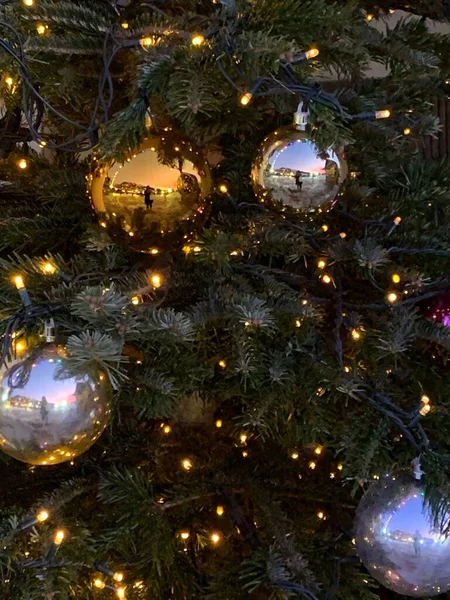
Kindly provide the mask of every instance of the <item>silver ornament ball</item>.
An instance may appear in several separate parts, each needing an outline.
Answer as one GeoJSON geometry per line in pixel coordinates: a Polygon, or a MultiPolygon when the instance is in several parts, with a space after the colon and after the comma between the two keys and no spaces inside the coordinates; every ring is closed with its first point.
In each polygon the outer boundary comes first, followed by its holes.
{"type": "Polygon", "coordinates": [[[441,533],[442,525],[448,525],[448,514],[438,526],[434,520],[429,506],[424,499],[424,485],[408,473],[402,473],[384,479],[373,485],[363,497],[357,509],[355,538],[358,552],[364,565],[375,579],[387,588],[404,595],[416,597],[424,597],[433,596],[450,590],[450,539],[441,533]]]}
{"type": "Polygon", "coordinates": [[[71,374],[63,367],[66,354],[64,347],[53,344],[48,344],[27,351],[15,361],[2,367],[0,371],[0,448],[7,454],[21,461],[35,465],[52,465],[72,460],[89,449],[100,436],[110,420],[111,408],[111,389],[107,376],[99,371],[89,374],[71,374]]]}
{"type": "Polygon", "coordinates": [[[348,166],[341,149],[329,149],[325,151],[320,151],[307,132],[298,130],[293,126],[283,127],[266,137],[255,157],[252,169],[252,181],[255,192],[261,200],[265,200],[269,195],[272,199],[300,212],[312,212],[329,208],[335,200],[341,184],[348,175],[348,166]]]}

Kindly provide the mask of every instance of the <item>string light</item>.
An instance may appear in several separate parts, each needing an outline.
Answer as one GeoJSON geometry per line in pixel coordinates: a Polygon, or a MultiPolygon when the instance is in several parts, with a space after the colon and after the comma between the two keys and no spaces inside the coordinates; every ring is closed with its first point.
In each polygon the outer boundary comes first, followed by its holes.
{"type": "Polygon", "coordinates": [[[398,301],[398,297],[397,293],[393,292],[389,292],[391,293],[388,293],[387,298],[390,303],[394,303],[398,301]]]}
{"type": "Polygon", "coordinates": [[[314,453],[317,455],[321,455],[323,450],[324,449],[320,446],[318,446],[314,449],[314,453]]]}
{"type": "Polygon", "coordinates": [[[361,334],[358,330],[354,329],[353,329],[351,334],[354,341],[360,340],[361,336],[361,334]]]}
{"type": "Polygon", "coordinates": [[[129,26],[128,22],[123,22],[122,21],[121,26],[124,29],[128,29],[129,27],[129,26]]]}
{"type": "Polygon", "coordinates": [[[163,431],[165,434],[169,434],[172,430],[172,429],[170,425],[166,425],[163,427],[163,431]]]}
{"type": "Polygon", "coordinates": [[[147,48],[151,46],[155,45],[155,39],[156,38],[147,36],[142,38],[141,38],[139,42],[141,47],[143,48],[147,48]]]}
{"type": "Polygon", "coordinates": [[[335,474],[336,473],[332,472],[330,474],[330,479],[335,479],[335,474]]]}
{"type": "Polygon", "coordinates": [[[369,13],[366,16],[366,20],[370,22],[372,19],[373,21],[374,15],[370,13],[369,13]]]}
{"type": "Polygon", "coordinates": [[[240,437],[240,442],[243,444],[245,444],[247,440],[247,435],[245,434],[241,434],[240,437]]]}
{"type": "Polygon", "coordinates": [[[221,428],[223,424],[223,421],[221,419],[217,419],[219,420],[216,420],[215,424],[216,428],[221,428]]]}
{"type": "Polygon", "coordinates": [[[219,516],[223,516],[224,512],[224,507],[220,505],[216,507],[216,514],[219,516]]]}
{"type": "Polygon", "coordinates": [[[221,538],[220,534],[216,532],[211,535],[211,540],[214,544],[218,544],[220,542],[221,538]]]}
{"type": "Polygon", "coordinates": [[[5,78],[5,82],[8,87],[12,87],[12,86],[14,83],[14,81],[12,77],[10,76],[8,76],[5,78]]]}
{"type": "Polygon", "coordinates": [[[345,239],[347,236],[348,235],[344,232],[342,232],[338,235],[340,235],[341,239],[345,239]]]}
{"type": "Polygon", "coordinates": [[[323,269],[326,267],[326,261],[323,259],[322,259],[318,261],[318,268],[323,269]]]}
{"type": "Polygon", "coordinates": [[[294,460],[297,460],[299,458],[299,454],[298,452],[294,452],[291,454],[291,458],[294,460]]]}
{"type": "Polygon", "coordinates": [[[226,184],[221,184],[219,187],[219,191],[224,194],[226,194],[228,192],[228,188],[226,184]]]}
{"type": "Polygon", "coordinates": [[[302,323],[300,319],[297,319],[295,322],[296,327],[298,328],[302,326],[302,323]]]}
{"type": "Polygon", "coordinates": [[[133,298],[132,296],[131,303],[134,305],[139,305],[140,303],[140,298],[138,296],[134,296],[133,298]]]}
{"type": "Polygon", "coordinates": [[[66,536],[65,537],[65,532],[62,530],[58,530],[55,535],[54,539],[54,543],[57,545],[61,545],[63,542],[66,536]]]}
{"type": "Polygon", "coordinates": [[[150,251],[150,252],[152,255],[156,255],[159,254],[159,249],[157,248],[152,248],[150,251]]]}
{"type": "Polygon", "coordinates": [[[400,283],[401,279],[400,275],[396,273],[395,272],[392,276],[392,281],[397,284],[400,283]]]}
{"type": "Polygon", "coordinates": [[[319,49],[315,48],[311,48],[311,49],[305,52],[305,58],[308,60],[317,57],[319,54],[319,49]]]}
{"type": "Polygon", "coordinates": [[[27,346],[26,342],[22,341],[18,341],[15,345],[15,348],[16,352],[20,353],[24,351],[25,350],[27,346]]]}
{"type": "Polygon", "coordinates": [[[191,41],[192,45],[196,46],[200,46],[204,43],[205,39],[204,36],[200,35],[201,34],[197,34],[193,36],[191,41]]]}
{"type": "Polygon", "coordinates": [[[43,272],[46,274],[53,275],[56,271],[57,270],[55,266],[49,262],[46,262],[42,267],[43,272]]]}
{"type": "Polygon", "coordinates": [[[402,219],[400,216],[397,216],[394,220],[394,224],[397,226],[401,223],[402,219]]]}
{"type": "Polygon", "coordinates": [[[18,290],[26,288],[25,287],[24,281],[22,276],[18,275],[19,276],[15,276],[14,281],[15,285],[18,290]]]}
{"type": "Polygon", "coordinates": [[[37,521],[41,523],[46,521],[49,517],[50,516],[47,510],[43,509],[38,513],[36,517],[37,521]]]}
{"type": "Polygon", "coordinates": [[[387,109],[383,109],[385,110],[376,111],[375,114],[375,118],[378,119],[385,119],[390,117],[391,115],[391,111],[387,109]]]}
{"type": "Polygon", "coordinates": [[[94,586],[99,589],[104,589],[106,586],[105,582],[98,578],[94,580],[94,586]]]}
{"type": "Polygon", "coordinates": [[[411,130],[410,128],[406,128],[403,130],[403,134],[406,136],[411,134],[411,130]]]}
{"type": "Polygon", "coordinates": [[[28,161],[25,159],[20,159],[17,163],[18,167],[23,170],[28,168],[28,161]]]}
{"type": "Polygon", "coordinates": [[[23,0],[23,4],[26,6],[30,7],[33,6],[34,2],[34,0],[23,0]]]}
{"type": "Polygon", "coordinates": [[[121,572],[115,572],[113,575],[113,579],[118,582],[122,582],[124,578],[124,574],[121,572]]]}
{"type": "Polygon", "coordinates": [[[316,463],[314,461],[310,461],[308,465],[308,467],[312,470],[314,470],[316,467],[316,463]]]}
{"type": "Polygon", "coordinates": [[[327,232],[329,228],[328,229],[328,225],[324,224],[323,226],[322,224],[322,230],[325,232],[327,232]]]}
{"type": "Polygon", "coordinates": [[[248,456],[248,451],[242,451],[242,457],[247,458],[248,456]]]}
{"type": "Polygon", "coordinates": [[[192,468],[193,464],[191,460],[192,459],[187,458],[185,459],[183,459],[182,464],[183,468],[188,471],[189,470],[192,468]]]}
{"type": "Polygon", "coordinates": [[[161,287],[162,281],[162,279],[160,275],[158,274],[154,274],[151,278],[151,282],[154,288],[158,288],[161,287]]]}
{"type": "Polygon", "coordinates": [[[344,366],[344,371],[347,373],[349,373],[351,369],[350,368],[349,366],[344,366]]]}
{"type": "Polygon", "coordinates": [[[180,537],[184,540],[186,540],[190,537],[190,533],[186,531],[184,531],[180,533],[180,537]]]}
{"type": "Polygon", "coordinates": [[[116,594],[119,599],[124,600],[126,597],[126,588],[124,587],[120,587],[116,589],[116,594]]]}
{"type": "Polygon", "coordinates": [[[343,469],[343,465],[344,464],[340,463],[337,465],[337,469],[340,471],[344,470],[343,469]]]}
{"type": "Polygon", "coordinates": [[[422,395],[421,400],[422,403],[426,405],[430,403],[430,398],[426,395],[422,395]]]}
{"type": "Polygon", "coordinates": [[[46,26],[42,24],[38,24],[40,25],[37,25],[36,30],[39,35],[44,35],[46,31],[46,26]]]}
{"type": "Polygon", "coordinates": [[[220,360],[218,363],[218,365],[222,368],[226,368],[227,365],[225,360],[220,360]]]}
{"type": "Polygon", "coordinates": [[[254,95],[249,92],[247,92],[240,97],[240,104],[243,106],[248,106],[253,96],[254,95]]]}
{"type": "Polygon", "coordinates": [[[424,404],[420,410],[419,413],[420,411],[421,416],[425,416],[426,415],[430,412],[431,408],[430,404],[424,404]]]}
{"type": "Polygon", "coordinates": [[[320,510],[317,514],[317,517],[321,520],[326,520],[326,518],[323,512],[321,511],[320,510]]]}
{"type": "Polygon", "coordinates": [[[327,284],[331,283],[332,279],[331,278],[328,274],[324,274],[326,275],[323,275],[322,280],[325,284],[327,284]]]}

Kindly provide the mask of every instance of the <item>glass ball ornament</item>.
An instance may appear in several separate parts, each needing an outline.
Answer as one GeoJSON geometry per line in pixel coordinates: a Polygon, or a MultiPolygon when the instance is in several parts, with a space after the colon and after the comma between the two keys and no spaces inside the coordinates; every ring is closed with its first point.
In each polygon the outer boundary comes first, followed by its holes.
{"type": "Polygon", "coordinates": [[[311,212],[329,209],[335,200],[341,185],[348,175],[348,166],[342,150],[336,149],[320,151],[307,132],[296,128],[294,124],[277,130],[265,138],[254,159],[251,176],[255,193],[263,201],[269,196],[274,200],[300,212],[311,212]]]}
{"type": "Polygon", "coordinates": [[[374,578],[387,588],[399,594],[415,597],[424,597],[433,596],[450,590],[450,538],[442,534],[442,530],[448,526],[448,514],[439,524],[435,523],[429,506],[424,499],[424,485],[410,473],[402,473],[381,480],[372,486],[362,498],[358,507],[356,517],[355,537],[358,553],[364,565],[374,578]]]}
{"type": "Polygon", "coordinates": [[[77,374],[70,373],[64,369],[65,348],[54,344],[47,344],[25,352],[11,363],[4,365],[0,371],[0,449],[9,455],[21,461],[34,465],[52,465],[72,460],[90,448],[103,432],[110,420],[112,391],[108,378],[105,374],[97,370],[91,373],[77,374]]]}
{"type": "Polygon", "coordinates": [[[163,136],[150,136],[121,164],[111,160],[105,160],[100,164],[96,164],[88,178],[88,194],[101,226],[105,228],[115,241],[134,250],[148,253],[156,246],[170,246],[173,237],[172,233],[177,230],[187,238],[196,230],[198,223],[203,220],[205,211],[205,201],[212,189],[212,179],[208,164],[200,152],[186,142],[174,142],[170,131],[163,136]]]}

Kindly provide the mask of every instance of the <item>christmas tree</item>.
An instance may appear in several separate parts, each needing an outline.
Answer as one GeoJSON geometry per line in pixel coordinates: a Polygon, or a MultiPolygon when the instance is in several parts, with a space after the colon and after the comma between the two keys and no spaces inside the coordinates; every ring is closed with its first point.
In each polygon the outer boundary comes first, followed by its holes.
{"type": "MultiPolygon", "coordinates": [[[[425,157],[426,140],[443,134],[434,104],[446,101],[450,80],[450,42],[434,25],[449,16],[445,1],[416,2],[404,13],[405,3],[311,0],[0,0],[1,41],[0,198],[0,304],[2,347],[0,414],[1,502],[0,595],[3,600],[142,599],[269,600],[290,598],[357,600],[398,597],[394,592],[425,596],[448,592],[450,377],[447,361],[450,345],[449,210],[450,162],[425,157]],[[355,518],[362,494],[388,474],[391,487],[413,464],[433,519],[428,536],[414,522],[380,530],[366,503],[355,518]],[[354,518],[374,539],[359,540],[354,518]],[[377,555],[383,535],[393,552],[377,555]],[[439,552],[446,563],[434,563],[439,552]]],[[[402,501],[405,488],[396,487],[390,501],[402,501]]]]}

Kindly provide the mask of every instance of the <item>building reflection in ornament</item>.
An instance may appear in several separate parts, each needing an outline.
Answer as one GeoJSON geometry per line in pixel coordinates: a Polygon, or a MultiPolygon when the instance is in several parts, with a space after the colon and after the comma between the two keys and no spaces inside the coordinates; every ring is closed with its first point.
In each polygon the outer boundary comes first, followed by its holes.
{"type": "Polygon", "coordinates": [[[64,348],[52,345],[47,345],[19,360],[2,368],[0,372],[0,445],[3,451],[17,459],[34,465],[51,465],[70,460],[86,451],[102,433],[109,421],[111,410],[111,390],[107,378],[99,379],[98,373],[79,375],[71,374],[64,370],[64,348]]]}

